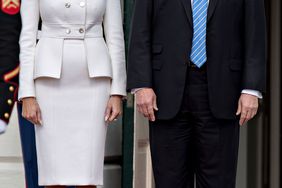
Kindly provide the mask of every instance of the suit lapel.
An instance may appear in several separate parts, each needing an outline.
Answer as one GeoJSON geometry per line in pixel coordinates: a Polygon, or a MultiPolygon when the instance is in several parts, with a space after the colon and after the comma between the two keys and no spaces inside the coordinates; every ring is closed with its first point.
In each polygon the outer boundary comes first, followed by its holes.
{"type": "Polygon", "coordinates": [[[215,11],[218,0],[211,0],[209,1],[208,16],[208,22],[210,20],[212,16],[215,11]]]}
{"type": "MultiPolygon", "coordinates": [[[[193,26],[192,9],[191,4],[191,0],[180,0],[184,8],[190,24],[193,26]]],[[[209,0],[208,17],[208,21],[210,20],[215,10],[218,0],[209,0]]]]}
{"type": "Polygon", "coordinates": [[[190,24],[193,25],[192,13],[191,0],[180,0],[184,8],[190,24]]]}

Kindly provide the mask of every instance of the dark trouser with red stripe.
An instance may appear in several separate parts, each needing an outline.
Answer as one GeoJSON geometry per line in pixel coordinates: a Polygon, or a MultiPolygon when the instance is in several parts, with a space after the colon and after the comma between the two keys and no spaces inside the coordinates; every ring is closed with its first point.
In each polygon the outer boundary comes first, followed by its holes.
{"type": "Polygon", "coordinates": [[[18,109],[19,125],[22,148],[24,164],[26,181],[26,187],[29,188],[39,188],[38,183],[37,159],[36,153],[35,138],[34,125],[25,119],[21,116],[22,112],[22,106],[23,105],[19,104],[17,105],[18,109]]]}

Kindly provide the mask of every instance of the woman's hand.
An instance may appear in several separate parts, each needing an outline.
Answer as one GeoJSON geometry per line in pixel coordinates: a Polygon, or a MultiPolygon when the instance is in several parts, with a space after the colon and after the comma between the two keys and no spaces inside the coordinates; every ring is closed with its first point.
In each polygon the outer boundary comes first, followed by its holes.
{"type": "Polygon", "coordinates": [[[31,97],[27,97],[29,98],[22,98],[23,106],[22,116],[29,121],[36,125],[42,125],[42,122],[41,111],[37,102],[35,98],[31,97]]]}
{"type": "Polygon", "coordinates": [[[111,96],[108,102],[105,114],[105,121],[107,122],[111,122],[117,119],[122,113],[122,96],[116,95],[112,95],[114,96],[111,96]]]}

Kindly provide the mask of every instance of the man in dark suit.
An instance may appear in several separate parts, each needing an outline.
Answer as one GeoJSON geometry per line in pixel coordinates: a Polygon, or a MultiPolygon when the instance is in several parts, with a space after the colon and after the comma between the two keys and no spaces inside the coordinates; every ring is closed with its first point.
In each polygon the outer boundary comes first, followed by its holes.
{"type": "Polygon", "coordinates": [[[239,137],[239,126],[244,124],[256,115],[258,108],[258,101],[265,89],[266,35],[266,27],[263,0],[136,0],[133,18],[129,52],[128,83],[128,90],[135,93],[138,110],[150,120],[150,138],[153,167],[157,188],[190,188],[194,186],[194,175],[196,178],[196,184],[198,188],[234,188],[235,184],[239,137]]]}

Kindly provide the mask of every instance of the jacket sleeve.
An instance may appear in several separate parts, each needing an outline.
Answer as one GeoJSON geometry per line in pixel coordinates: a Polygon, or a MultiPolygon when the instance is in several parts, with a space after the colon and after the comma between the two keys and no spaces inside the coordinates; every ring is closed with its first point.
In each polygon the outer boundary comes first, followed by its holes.
{"type": "Polygon", "coordinates": [[[264,0],[245,0],[245,60],[244,69],[243,84],[243,88],[246,89],[256,90],[261,92],[265,92],[266,84],[266,22],[264,4],[264,0]]]}
{"type": "Polygon", "coordinates": [[[35,97],[34,81],[33,77],[34,73],[34,67],[35,51],[39,19],[39,0],[23,0],[21,6],[22,29],[21,31],[19,43],[20,43],[20,80],[19,78],[20,83],[19,94],[18,96],[19,100],[26,97],[35,97]]]}
{"type": "Polygon", "coordinates": [[[151,52],[151,48],[152,44],[151,40],[153,13],[153,0],[136,0],[134,10],[130,37],[128,59],[128,81],[127,88],[129,91],[136,88],[146,88],[144,87],[151,88],[152,86],[152,73],[151,52]]]}
{"type": "Polygon", "coordinates": [[[125,51],[124,36],[123,29],[122,16],[121,5],[120,0],[107,0],[106,10],[103,23],[106,42],[107,46],[109,50],[111,61],[113,74],[112,78],[111,91],[111,95],[119,95],[126,96],[126,79],[125,56],[125,51]]]}

